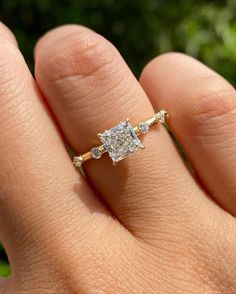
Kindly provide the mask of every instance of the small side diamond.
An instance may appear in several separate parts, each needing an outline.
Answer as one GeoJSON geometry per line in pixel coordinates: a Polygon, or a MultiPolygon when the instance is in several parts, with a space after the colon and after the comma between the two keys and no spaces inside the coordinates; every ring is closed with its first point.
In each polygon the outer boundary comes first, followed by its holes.
{"type": "Polygon", "coordinates": [[[160,122],[162,124],[166,123],[165,122],[165,120],[167,116],[167,112],[163,110],[159,111],[157,114],[156,112],[156,117],[159,123],[160,122]]]}
{"type": "Polygon", "coordinates": [[[91,149],[90,154],[91,152],[91,157],[95,159],[99,159],[101,157],[102,153],[98,147],[95,147],[91,149]]]}
{"type": "Polygon", "coordinates": [[[81,167],[84,159],[83,158],[82,156],[74,156],[73,159],[73,163],[75,167],[81,167]]]}
{"type": "Polygon", "coordinates": [[[143,122],[138,125],[138,129],[139,129],[142,134],[143,132],[143,134],[148,132],[149,130],[149,124],[147,122],[143,122]]]}

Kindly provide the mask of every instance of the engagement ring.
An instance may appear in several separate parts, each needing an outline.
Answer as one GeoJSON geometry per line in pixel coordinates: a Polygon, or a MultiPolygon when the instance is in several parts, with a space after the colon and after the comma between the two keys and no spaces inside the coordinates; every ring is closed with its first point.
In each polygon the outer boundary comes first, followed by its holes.
{"type": "Polygon", "coordinates": [[[138,124],[137,126],[133,127],[128,119],[120,123],[114,127],[110,129],[98,134],[101,141],[101,145],[94,147],[88,152],[84,154],[77,156],[73,156],[73,164],[77,167],[81,167],[84,162],[90,159],[99,159],[104,153],[108,153],[108,154],[112,160],[114,165],[125,158],[129,155],[136,152],[140,149],[144,149],[143,145],[139,138],[139,135],[147,133],[151,127],[159,123],[164,124],[168,114],[165,110],[161,110],[152,117],[138,124]]]}

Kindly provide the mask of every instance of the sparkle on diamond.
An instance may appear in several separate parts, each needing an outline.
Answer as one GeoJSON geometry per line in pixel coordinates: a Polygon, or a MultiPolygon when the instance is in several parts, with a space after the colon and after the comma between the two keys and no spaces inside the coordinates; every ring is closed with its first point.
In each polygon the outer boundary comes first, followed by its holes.
{"type": "Polygon", "coordinates": [[[122,122],[116,126],[109,130],[106,130],[100,137],[104,147],[113,161],[113,163],[115,163],[123,159],[130,154],[136,152],[139,148],[143,148],[143,146],[132,127],[128,120],[124,122],[122,122]]]}

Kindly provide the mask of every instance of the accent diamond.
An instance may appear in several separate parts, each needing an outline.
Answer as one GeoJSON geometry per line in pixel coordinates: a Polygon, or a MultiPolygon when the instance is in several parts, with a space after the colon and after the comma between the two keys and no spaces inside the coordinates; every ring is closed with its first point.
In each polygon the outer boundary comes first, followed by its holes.
{"type": "Polygon", "coordinates": [[[91,157],[95,159],[99,159],[101,157],[102,153],[98,147],[95,147],[91,149],[90,154],[91,152],[91,157]]]}
{"type": "Polygon", "coordinates": [[[141,133],[144,134],[148,132],[149,130],[149,124],[147,122],[143,122],[139,124],[138,127],[141,133]]]}
{"type": "Polygon", "coordinates": [[[157,114],[156,112],[156,117],[159,123],[160,122],[162,124],[166,123],[165,122],[166,116],[167,116],[167,112],[163,110],[159,111],[157,114]]]}
{"type": "Polygon", "coordinates": [[[122,122],[109,130],[106,130],[102,135],[101,133],[100,138],[102,142],[105,149],[106,149],[114,164],[123,159],[130,154],[134,153],[135,152],[140,148],[144,147],[134,131],[132,126],[128,120],[124,121],[126,122],[122,122]]]}
{"type": "Polygon", "coordinates": [[[74,156],[73,159],[73,163],[75,167],[81,167],[83,162],[83,157],[81,156],[74,156]]]}

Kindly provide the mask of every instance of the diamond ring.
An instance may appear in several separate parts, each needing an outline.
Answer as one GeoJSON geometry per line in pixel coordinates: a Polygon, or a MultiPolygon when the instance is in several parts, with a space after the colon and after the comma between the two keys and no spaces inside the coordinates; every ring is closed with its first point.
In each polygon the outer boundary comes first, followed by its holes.
{"type": "Polygon", "coordinates": [[[139,135],[147,133],[151,127],[159,123],[164,124],[168,114],[165,110],[161,110],[155,114],[150,118],[138,124],[137,126],[133,127],[128,119],[120,123],[114,127],[110,129],[98,134],[101,141],[101,145],[94,147],[88,152],[84,154],[77,156],[73,156],[73,164],[77,167],[81,167],[84,162],[90,159],[99,159],[104,153],[108,153],[108,154],[112,160],[114,165],[125,158],[129,155],[136,152],[139,148],[144,149],[143,145],[139,138],[139,135]]]}

